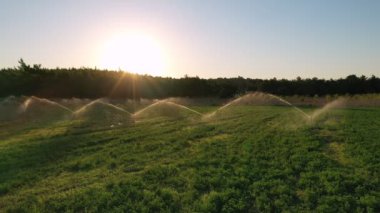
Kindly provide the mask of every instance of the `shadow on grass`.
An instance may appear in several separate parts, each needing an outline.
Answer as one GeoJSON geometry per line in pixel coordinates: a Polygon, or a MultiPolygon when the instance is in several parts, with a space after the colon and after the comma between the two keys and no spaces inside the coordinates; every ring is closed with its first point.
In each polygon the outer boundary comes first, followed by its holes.
{"type": "MultiPolygon", "coordinates": [[[[19,127],[19,130],[15,131],[13,136],[9,135],[5,138],[9,140],[15,139],[9,143],[5,144],[0,144],[0,196],[7,194],[16,188],[33,185],[38,181],[48,176],[57,175],[66,169],[57,163],[63,160],[75,150],[82,147],[88,147],[100,145],[116,139],[116,137],[101,133],[111,128],[98,128],[96,129],[92,126],[81,126],[80,131],[77,126],[73,130],[71,121],[51,123],[38,123],[26,125],[23,127],[19,127]],[[92,136],[95,131],[97,133],[96,137],[92,136]]],[[[79,171],[82,169],[90,169],[85,165],[74,165],[72,171],[79,171]]]]}

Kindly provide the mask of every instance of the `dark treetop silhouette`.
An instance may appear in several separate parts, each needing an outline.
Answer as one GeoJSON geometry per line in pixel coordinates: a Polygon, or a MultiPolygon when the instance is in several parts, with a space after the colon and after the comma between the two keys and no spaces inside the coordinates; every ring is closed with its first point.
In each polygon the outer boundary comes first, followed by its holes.
{"type": "Polygon", "coordinates": [[[146,75],[139,75],[118,71],[101,70],[89,68],[58,68],[52,69],[44,68],[36,64],[32,66],[28,65],[21,58],[18,67],[12,68],[4,68],[0,70],[0,97],[12,95],[18,96],[21,95],[36,96],[50,98],[69,98],[73,97],[84,98],[97,98],[102,97],[140,99],[145,98],[186,97],[215,97],[226,98],[245,93],[249,91],[260,91],[280,95],[303,95],[307,96],[337,94],[349,94],[380,93],[380,78],[373,76],[369,77],[363,76],[350,75],[343,79],[331,79],[329,80],[314,78],[301,79],[299,76],[296,80],[278,79],[275,78],[266,80],[237,77],[233,78],[202,79],[198,77],[186,77],[178,79],[166,77],[154,77],[146,75]]]}

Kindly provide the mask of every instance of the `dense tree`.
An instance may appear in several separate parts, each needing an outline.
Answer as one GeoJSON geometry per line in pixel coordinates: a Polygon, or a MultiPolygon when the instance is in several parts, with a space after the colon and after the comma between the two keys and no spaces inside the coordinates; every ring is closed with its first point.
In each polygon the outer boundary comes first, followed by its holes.
{"type": "Polygon", "coordinates": [[[84,98],[112,97],[115,98],[133,98],[137,99],[144,98],[187,97],[217,97],[226,98],[252,91],[259,91],[271,93],[279,95],[302,95],[307,96],[337,94],[349,94],[380,93],[380,78],[373,76],[369,77],[363,76],[350,75],[345,78],[328,80],[315,78],[309,78],[303,79],[299,77],[293,80],[281,79],[272,78],[268,80],[245,78],[240,77],[232,78],[202,79],[198,77],[192,77],[186,76],[180,79],[159,77],[154,77],[146,75],[138,75],[117,71],[102,70],[87,68],[58,68],[52,69],[42,68],[40,64],[30,66],[20,59],[18,67],[12,68],[4,68],[0,70],[0,97],[12,95],[34,95],[44,97],[54,97],[69,98],[73,97],[84,98]]]}

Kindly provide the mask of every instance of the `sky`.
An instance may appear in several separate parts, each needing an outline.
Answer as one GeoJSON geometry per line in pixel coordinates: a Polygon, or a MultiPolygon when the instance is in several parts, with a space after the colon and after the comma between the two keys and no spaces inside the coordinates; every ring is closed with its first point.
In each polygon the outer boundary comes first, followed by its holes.
{"type": "Polygon", "coordinates": [[[293,79],[299,76],[303,78],[340,78],[352,74],[369,76],[373,75],[380,76],[380,0],[249,0],[94,0],[64,0],[60,1],[42,0],[0,0],[0,68],[17,66],[20,58],[29,64],[40,64],[44,67],[91,67],[126,70],[137,73],[175,77],[194,76],[205,78],[230,77],[269,78],[282,78],[293,79]]]}

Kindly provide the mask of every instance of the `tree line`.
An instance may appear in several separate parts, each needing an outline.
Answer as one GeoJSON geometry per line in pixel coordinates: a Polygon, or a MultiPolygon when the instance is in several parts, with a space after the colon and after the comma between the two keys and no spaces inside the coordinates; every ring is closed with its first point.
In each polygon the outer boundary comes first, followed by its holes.
{"type": "Polygon", "coordinates": [[[253,91],[258,91],[287,96],[295,95],[308,96],[319,96],[339,94],[349,94],[380,93],[380,78],[373,76],[369,77],[363,76],[350,75],[345,78],[324,80],[326,79],[310,78],[303,79],[299,77],[292,80],[271,78],[273,79],[256,79],[239,77],[235,78],[227,78],[205,79],[186,76],[182,78],[160,77],[154,77],[147,75],[140,75],[119,71],[100,70],[95,68],[59,68],[49,69],[37,64],[29,65],[20,59],[18,67],[0,69],[0,97],[3,97],[12,95],[17,96],[24,95],[29,96],[33,95],[41,97],[52,98],[98,98],[102,97],[139,99],[146,98],[187,97],[212,97],[227,98],[253,91]]]}

